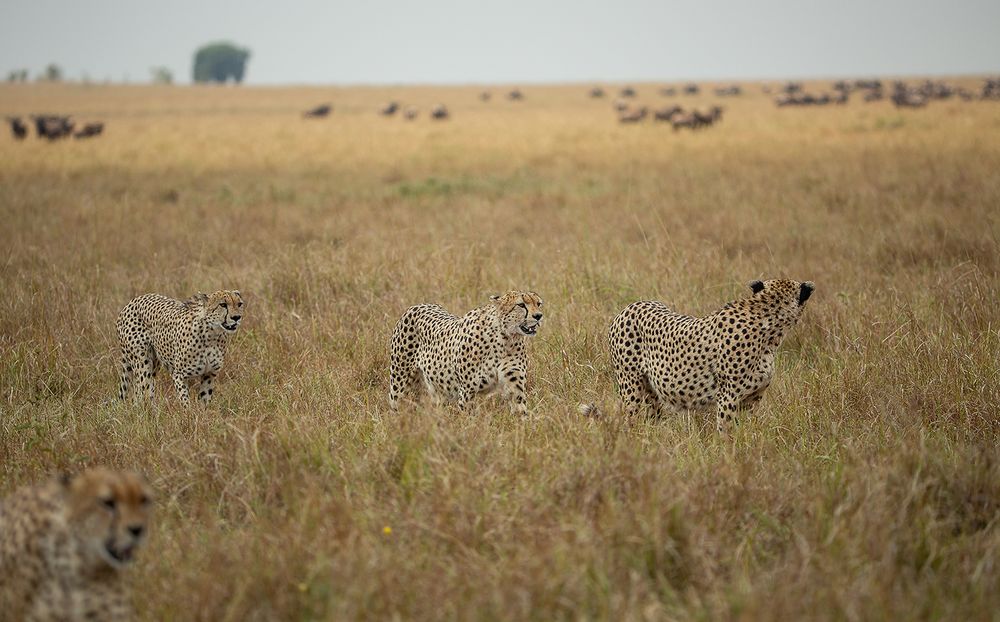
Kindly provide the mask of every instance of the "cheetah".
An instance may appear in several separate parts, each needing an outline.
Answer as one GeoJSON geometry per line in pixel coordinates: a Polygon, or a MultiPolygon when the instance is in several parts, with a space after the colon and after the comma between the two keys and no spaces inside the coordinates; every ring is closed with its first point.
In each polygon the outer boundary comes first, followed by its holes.
{"type": "MultiPolygon", "coordinates": [[[[641,301],[630,304],[612,322],[608,336],[610,354],[625,414],[633,415],[643,406],[650,406],[658,414],[693,410],[716,409],[718,433],[725,435],[739,412],[748,412],[761,398],[773,376],[775,354],[787,331],[795,325],[814,289],[813,282],[778,279],[750,282],[751,296],[731,302],[712,314],[699,318],[682,315],[655,301],[641,301]]],[[[584,415],[598,415],[599,411],[595,405],[580,405],[584,415]]]]}
{"type": "Polygon", "coordinates": [[[215,378],[222,367],[228,340],[237,330],[242,318],[244,304],[239,291],[222,290],[209,295],[200,292],[185,302],[156,294],[148,294],[135,298],[124,307],[116,321],[121,351],[119,399],[125,401],[133,381],[137,386],[136,400],[147,394],[151,401],[154,396],[154,380],[161,363],[167,368],[182,403],[189,404],[189,381],[200,380],[199,399],[206,404],[212,400],[215,378]]]}
{"type": "Polygon", "coordinates": [[[93,468],[72,477],[57,478],[39,486],[20,488],[0,503],[0,618],[14,620],[75,622],[86,620],[120,621],[133,619],[132,607],[120,571],[132,561],[146,534],[151,513],[152,495],[144,479],[135,473],[93,468]]]}
{"type": "Polygon", "coordinates": [[[395,411],[403,395],[415,392],[418,381],[422,380],[428,394],[437,402],[445,400],[456,402],[461,408],[477,394],[488,394],[498,391],[507,398],[512,412],[526,415],[525,385],[527,365],[525,338],[536,334],[543,318],[542,299],[534,292],[510,291],[506,294],[491,296],[491,302],[469,312],[460,319],[436,304],[422,304],[409,308],[395,326],[390,343],[390,382],[389,405],[395,411]]]}

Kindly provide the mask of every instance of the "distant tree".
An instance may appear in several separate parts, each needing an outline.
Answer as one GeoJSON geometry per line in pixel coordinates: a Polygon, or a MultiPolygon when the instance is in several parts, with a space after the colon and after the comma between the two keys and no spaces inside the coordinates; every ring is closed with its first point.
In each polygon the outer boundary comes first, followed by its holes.
{"type": "Polygon", "coordinates": [[[50,63],[45,69],[41,79],[52,82],[57,82],[62,80],[63,74],[61,67],[54,63],[50,63]]]}
{"type": "Polygon", "coordinates": [[[194,82],[214,82],[225,83],[231,78],[237,83],[241,83],[245,73],[246,63],[250,55],[250,50],[237,47],[233,43],[219,42],[206,45],[197,50],[194,57],[193,78],[194,82]]]}
{"type": "Polygon", "coordinates": [[[21,69],[17,70],[13,70],[8,73],[7,80],[9,82],[26,82],[28,79],[28,75],[29,73],[27,69],[21,69]]]}
{"type": "Polygon", "coordinates": [[[173,83],[173,74],[170,69],[164,66],[159,66],[150,68],[153,84],[166,84],[168,85],[173,83]]]}

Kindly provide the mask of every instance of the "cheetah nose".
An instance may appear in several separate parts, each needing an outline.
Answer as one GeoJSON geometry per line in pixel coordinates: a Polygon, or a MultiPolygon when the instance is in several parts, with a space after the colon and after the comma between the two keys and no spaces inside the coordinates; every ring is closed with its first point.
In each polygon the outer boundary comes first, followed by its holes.
{"type": "Polygon", "coordinates": [[[128,532],[134,536],[134,537],[138,537],[142,535],[144,528],[142,525],[134,525],[127,528],[128,532]]]}
{"type": "Polygon", "coordinates": [[[238,321],[240,320],[242,316],[240,315],[234,315],[230,318],[234,321],[238,321]]]}
{"type": "Polygon", "coordinates": [[[543,314],[541,313],[534,313],[532,317],[537,320],[541,320],[543,316],[543,314]]]}

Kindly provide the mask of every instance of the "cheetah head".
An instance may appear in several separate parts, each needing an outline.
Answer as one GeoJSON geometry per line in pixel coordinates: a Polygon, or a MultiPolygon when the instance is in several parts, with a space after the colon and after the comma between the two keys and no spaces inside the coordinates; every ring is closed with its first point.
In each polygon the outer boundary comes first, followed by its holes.
{"type": "Polygon", "coordinates": [[[151,494],[145,480],[136,473],[114,471],[103,468],[93,468],[70,478],[64,478],[63,483],[66,490],[68,503],[68,521],[82,548],[84,556],[93,567],[109,566],[113,569],[120,568],[132,560],[146,533],[151,509],[151,494]]]}
{"type": "Polygon", "coordinates": [[[491,296],[505,331],[509,335],[521,335],[532,336],[536,334],[544,314],[541,309],[543,302],[535,292],[521,292],[512,290],[504,294],[491,296]]]}
{"type": "Polygon", "coordinates": [[[200,306],[206,322],[213,328],[222,330],[226,333],[235,333],[243,316],[243,308],[244,304],[239,290],[221,290],[209,295],[200,293],[191,298],[192,302],[200,306]]]}
{"type": "Polygon", "coordinates": [[[780,319],[791,322],[797,321],[806,303],[816,287],[811,281],[800,282],[788,279],[773,279],[764,281],[757,280],[749,282],[749,286],[753,294],[752,298],[763,303],[774,312],[780,319]]]}

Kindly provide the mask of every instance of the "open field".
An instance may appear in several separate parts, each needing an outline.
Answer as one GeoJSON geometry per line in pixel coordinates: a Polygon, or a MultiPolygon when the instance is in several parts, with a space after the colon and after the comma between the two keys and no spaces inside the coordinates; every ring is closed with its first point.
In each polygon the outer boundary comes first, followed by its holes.
{"type": "MultiPolygon", "coordinates": [[[[87,141],[15,141],[0,134],[0,496],[57,470],[100,464],[142,470],[158,492],[155,528],[129,578],[143,620],[482,619],[507,620],[923,619],[988,620],[1000,613],[1000,102],[932,102],[926,109],[897,111],[888,102],[779,110],[752,85],[747,96],[726,99],[723,124],[695,134],[652,124],[618,126],[608,100],[587,99],[587,85],[525,88],[525,102],[477,101],[478,88],[253,88],[0,85],[0,115],[56,111],[107,123],[106,135],[87,141]],[[816,282],[817,290],[778,358],[775,383],[731,439],[717,439],[711,415],[680,416],[659,422],[584,419],[575,412],[580,401],[616,404],[604,339],[609,321],[630,301],[653,297],[687,313],[705,313],[746,292],[747,280],[780,276],[816,282]],[[393,415],[386,405],[389,333],[407,305],[434,301],[459,314],[506,288],[535,289],[545,300],[547,320],[532,343],[528,419],[513,417],[498,401],[484,400],[467,415],[425,404],[393,415]],[[181,409],[162,373],[155,406],[101,405],[117,391],[115,315],[136,294],[153,291],[176,296],[237,287],[247,300],[246,321],[233,341],[212,407],[181,409]],[[373,110],[390,97],[423,108],[443,100],[454,114],[447,123],[380,118],[373,110]],[[299,112],[327,100],[336,108],[326,120],[302,120],[299,112]]],[[[637,85],[640,104],[668,103],[649,85],[637,85]]],[[[682,105],[719,99],[676,97],[682,105]]]]}

